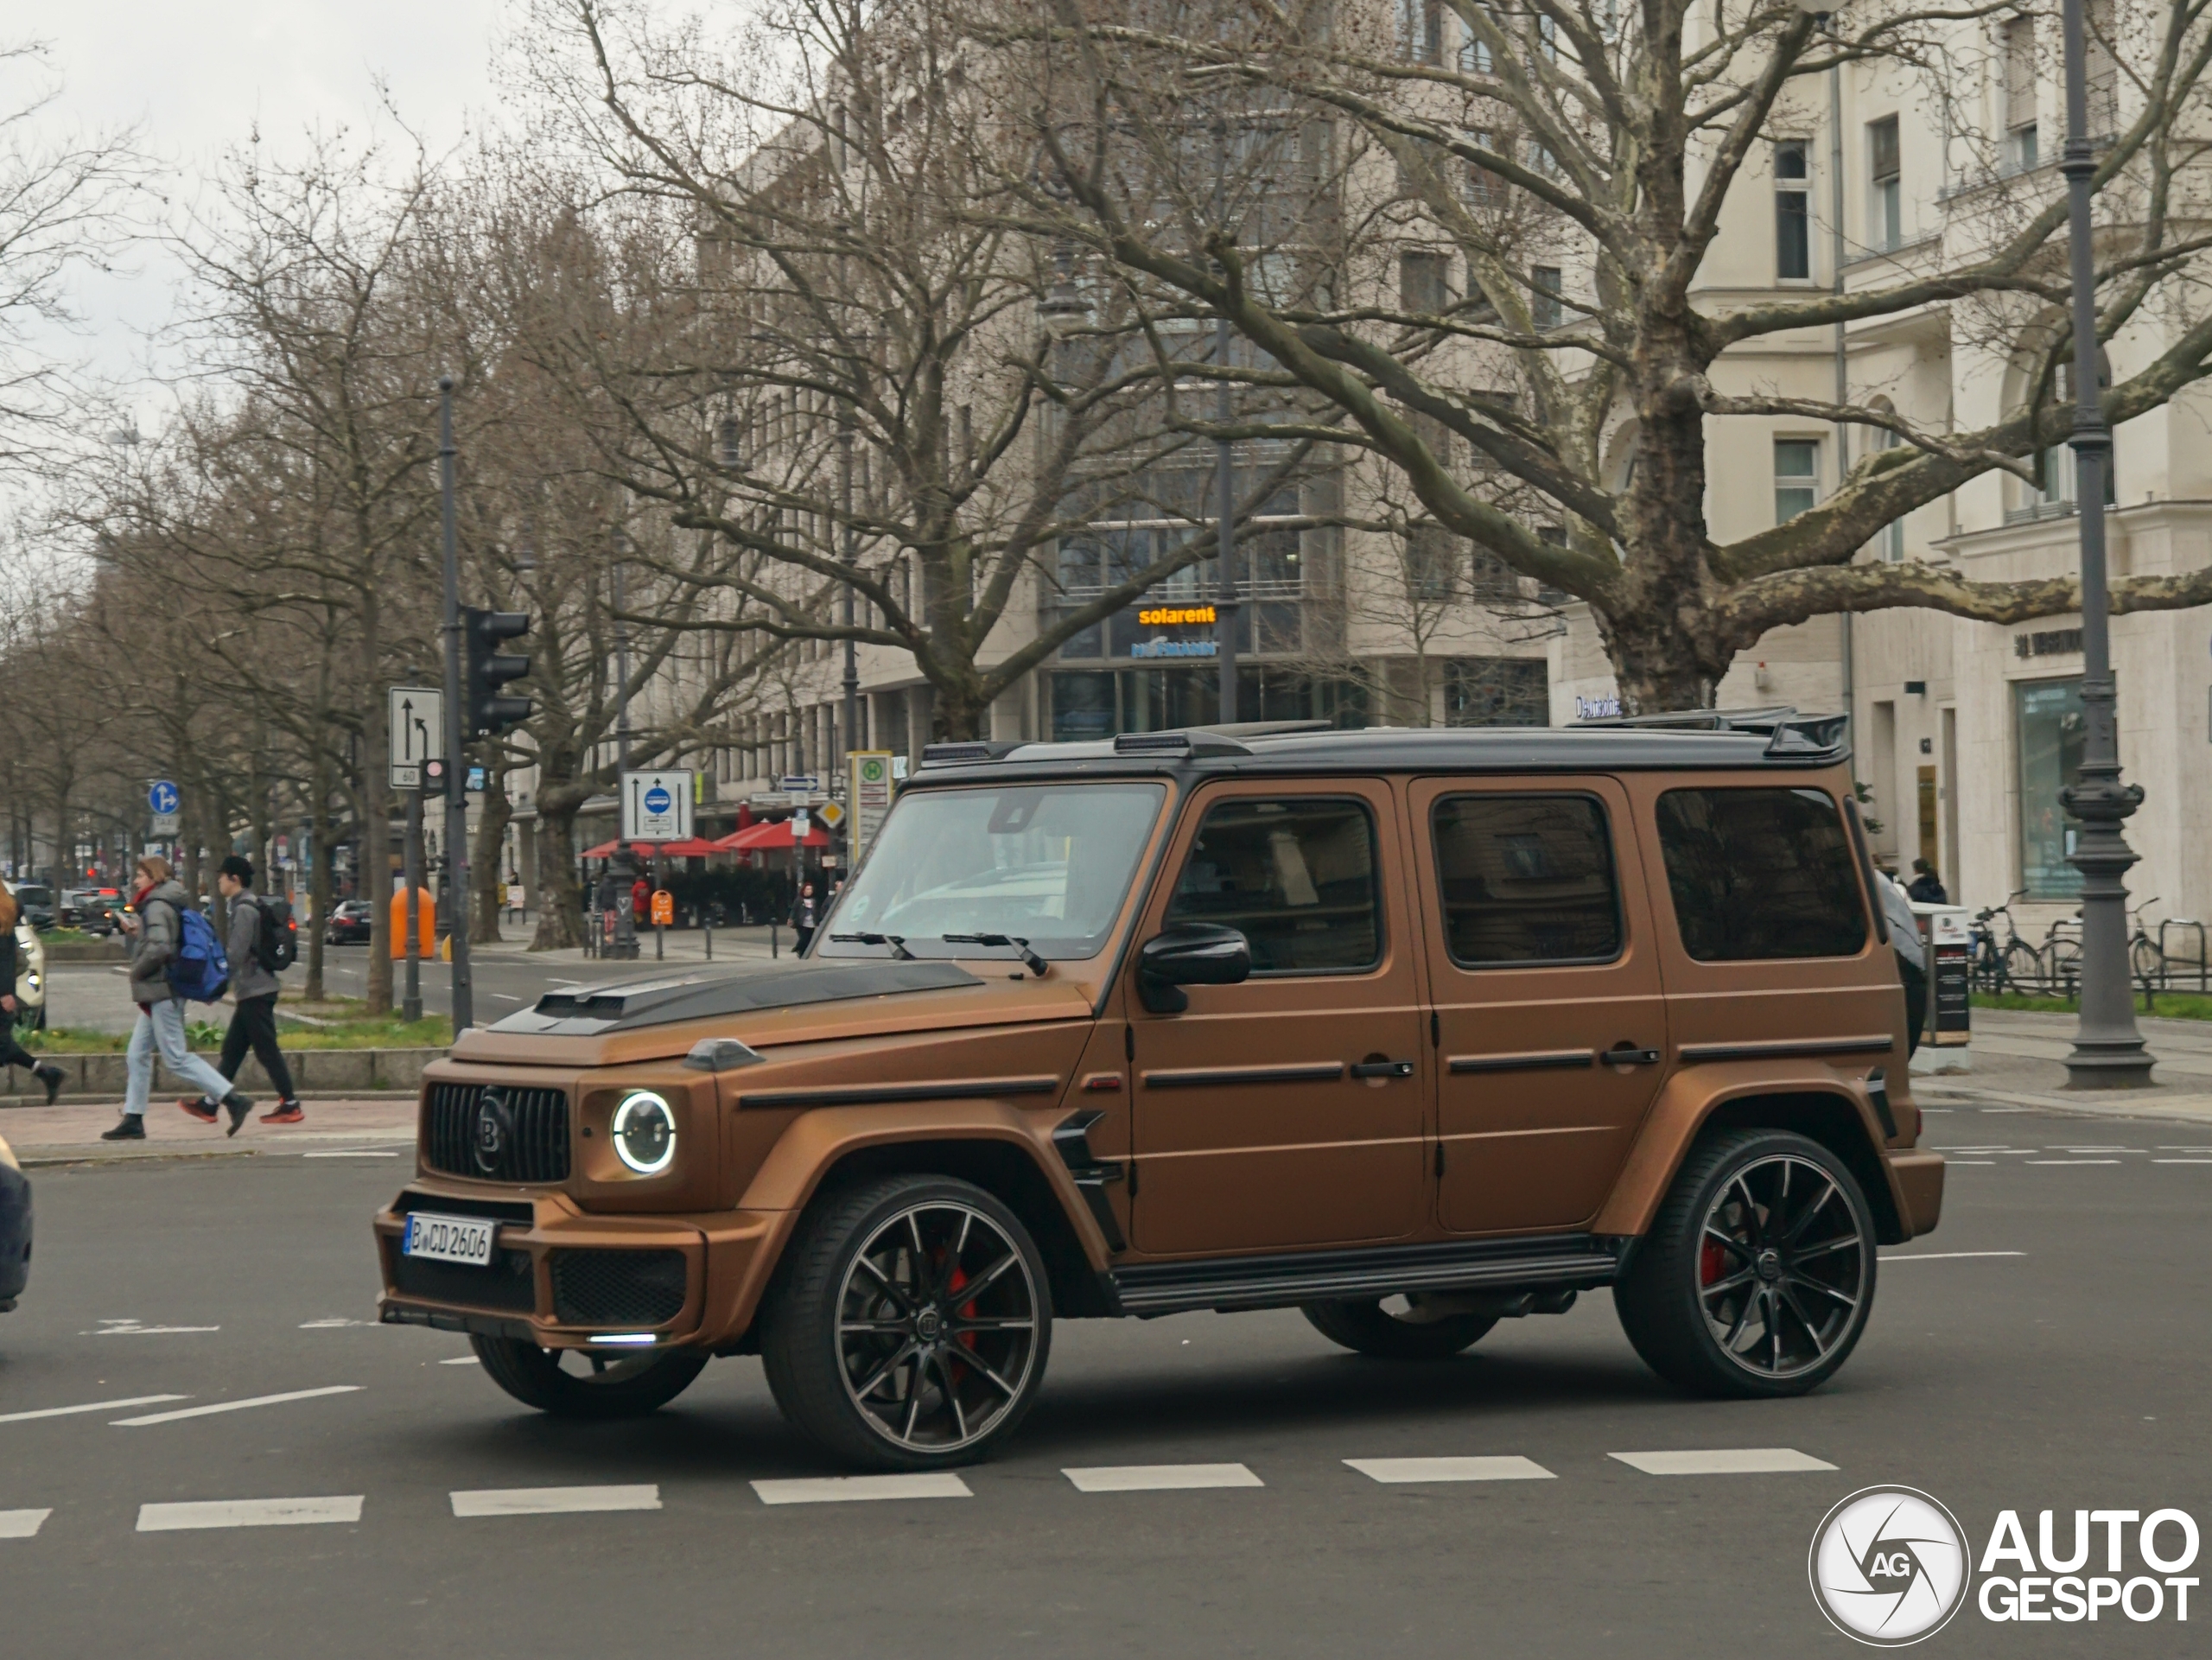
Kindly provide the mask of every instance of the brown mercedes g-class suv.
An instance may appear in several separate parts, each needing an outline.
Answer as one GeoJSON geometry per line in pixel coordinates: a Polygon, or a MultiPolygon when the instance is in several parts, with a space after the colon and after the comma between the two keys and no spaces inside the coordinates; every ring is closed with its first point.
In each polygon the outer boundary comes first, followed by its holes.
{"type": "Polygon", "coordinates": [[[759,1352],[782,1410],[830,1453],[859,1466],[915,1470],[972,1460],[1013,1433],[1040,1388],[1055,1319],[1296,1307],[1332,1342],[1398,1360],[1456,1355],[1503,1319],[1563,1312],[1580,1291],[1609,1286],[1629,1340],[1652,1368],[1688,1390],[1764,1397],[1806,1391],[1837,1371],[1866,1326],[1878,1246],[1935,1227],[1944,1180],[1910,1097],[1904,1003],[1846,766],[1845,723],[1777,710],[1530,730],[1187,730],[1088,742],[933,746],[804,960],[563,990],[461,1040],[425,1078],[416,1176],[376,1220],[386,1320],[467,1332],[493,1381],[534,1408],[593,1417],[649,1410],[676,1396],[713,1356],[759,1352]]]}

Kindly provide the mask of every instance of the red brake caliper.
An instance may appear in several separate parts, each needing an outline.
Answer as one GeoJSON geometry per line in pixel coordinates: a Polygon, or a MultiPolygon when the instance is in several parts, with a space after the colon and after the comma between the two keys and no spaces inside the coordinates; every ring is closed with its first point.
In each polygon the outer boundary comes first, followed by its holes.
{"type": "MultiPolygon", "coordinates": [[[[953,1292],[958,1292],[968,1282],[969,1278],[962,1269],[956,1265],[948,1288],[953,1292]]],[[[974,1332],[962,1332],[956,1338],[957,1344],[971,1349],[974,1347],[974,1332]]],[[[959,1308],[960,1314],[964,1320],[976,1318],[976,1303],[971,1301],[959,1308]]]]}
{"type": "Polygon", "coordinates": [[[1709,1237],[1703,1242],[1700,1255],[1700,1285],[1710,1285],[1720,1279],[1726,1272],[1726,1254],[1719,1243],[1709,1237]]]}

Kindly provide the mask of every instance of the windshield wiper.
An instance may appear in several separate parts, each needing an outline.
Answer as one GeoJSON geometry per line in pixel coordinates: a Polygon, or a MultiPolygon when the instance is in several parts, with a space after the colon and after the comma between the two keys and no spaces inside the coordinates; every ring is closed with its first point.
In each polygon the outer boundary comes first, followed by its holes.
{"type": "Polygon", "coordinates": [[[967,943],[989,947],[1007,947],[1017,950],[1023,962],[1036,977],[1044,978],[1048,968],[1046,961],[1033,951],[1027,939],[995,932],[947,933],[940,937],[948,943],[967,943]]]}
{"type": "Polygon", "coordinates": [[[874,932],[834,933],[830,938],[834,943],[858,943],[865,944],[888,946],[895,958],[900,960],[916,960],[913,954],[906,949],[904,937],[874,932]]]}

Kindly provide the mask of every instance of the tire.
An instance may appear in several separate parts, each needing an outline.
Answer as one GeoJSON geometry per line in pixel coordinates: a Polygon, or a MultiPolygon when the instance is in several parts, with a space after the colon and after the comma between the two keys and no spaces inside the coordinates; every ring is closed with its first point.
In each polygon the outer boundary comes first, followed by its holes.
{"type": "Polygon", "coordinates": [[[478,1336],[470,1340],[486,1375],[518,1402],[560,1418],[601,1421],[642,1415],[665,1405],[690,1385],[704,1368],[708,1356],[696,1351],[669,1350],[642,1355],[605,1355],[585,1351],[547,1351],[524,1340],[478,1336]],[[563,1357],[575,1357],[580,1369],[564,1369],[563,1357]]]}
{"type": "Polygon", "coordinates": [[[2058,976],[2055,964],[2048,969],[2043,955],[2024,941],[2013,941],[2007,946],[2004,958],[2004,976],[2012,990],[2020,995],[2036,995],[2046,989],[2045,980],[2055,982],[2058,976]]]}
{"type": "Polygon", "coordinates": [[[1052,1294],[1040,1255],[1022,1221],[994,1195],[968,1182],[944,1177],[903,1174],[818,1197],[787,1250],[764,1307],[761,1351],[766,1375],[779,1407],[796,1428],[842,1463],[885,1472],[944,1469],[978,1460],[1012,1434],[1033,1403],[1050,1352],[1052,1294]]]}
{"type": "Polygon", "coordinates": [[[1792,1131],[1723,1131],[1694,1146],[1613,1295],[1622,1326],[1639,1356],[1660,1376],[1691,1394],[1757,1398],[1796,1396],[1817,1387],[1842,1366],[1864,1330],[1874,1299],[1877,1243],[1872,1212],[1855,1177],[1829,1150],[1792,1131]]]}
{"type": "Polygon", "coordinates": [[[1458,1355],[1480,1339],[1497,1324],[1496,1317],[1471,1314],[1447,1315],[1430,1320],[1417,1319],[1417,1305],[1402,1315],[1383,1307],[1382,1300],[1323,1301],[1301,1305],[1301,1313],[1318,1332],[1339,1345],[1366,1356],[1398,1360],[1441,1360],[1458,1355]]]}

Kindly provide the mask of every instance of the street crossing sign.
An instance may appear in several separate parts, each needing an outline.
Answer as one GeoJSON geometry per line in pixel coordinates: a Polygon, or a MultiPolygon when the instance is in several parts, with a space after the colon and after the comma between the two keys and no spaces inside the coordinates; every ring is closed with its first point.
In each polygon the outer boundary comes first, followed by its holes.
{"type": "Polygon", "coordinates": [[[390,786],[397,791],[423,788],[425,764],[444,759],[443,692],[438,689],[396,686],[388,689],[387,730],[390,786]]]}
{"type": "Polygon", "coordinates": [[[626,771],[620,779],[621,839],[627,842],[672,842],[690,839],[693,834],[694,783],[691,770],[626,771]]]}

